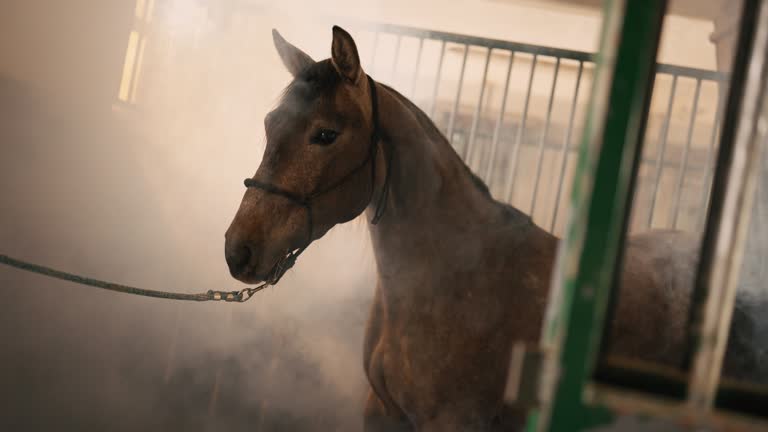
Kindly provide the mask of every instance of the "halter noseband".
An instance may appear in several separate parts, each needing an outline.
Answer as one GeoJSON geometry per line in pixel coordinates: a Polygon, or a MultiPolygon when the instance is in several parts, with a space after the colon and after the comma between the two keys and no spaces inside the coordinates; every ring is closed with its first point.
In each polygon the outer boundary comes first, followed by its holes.
{"type": "MultiPolygon", "coordinates": [[[[258,188],[268,193],[281,196],[296,205],[305,208],[307,215],[307,241],[305,245],[289,253],[285,258],[278,262],[271,272],[268,283],[273,285],[277,283],[284,273],[292,267],[298,257],[309,245],[313,240],[314,228],[312,206],[313,200],[318,197],[334,190],[346,182],[370,163],[371,167],[371,190],[369,202],[372,200],[375,186],[376,160],[380,134],[377,91],[374,80],[370,76],[366,75],[368,81],[372,108],[372,118],[373,128],[371,136],[369,150],[364,160],[357,166],[342,177],[324,188],[311,193],[305,196],[288,191],[272,184],[263,182],[252,178],[244,179],[245,188],[258,188]]],[[[391,151],[387,163],[383,188],[378,200],[374,216],[371,220],[371,224],[377,224],[383,214],[388,194],[391,159],[391,151]]]]}

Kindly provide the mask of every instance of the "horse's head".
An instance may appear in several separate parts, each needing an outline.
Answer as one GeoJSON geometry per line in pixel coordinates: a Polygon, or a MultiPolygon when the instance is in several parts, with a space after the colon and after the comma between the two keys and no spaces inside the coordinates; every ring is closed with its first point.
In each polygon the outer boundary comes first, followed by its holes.
{"type": "Polygon", "coordinates": [[[321,237],[333,226],[353,219],[365,209],[372,197],[377,149],[373,137],[375,124],[371,88],[367,76],[362,70],[356,46],[351,36],[341,28],[333,27],[332,58],[317,62],[273,31],[274,43],[281,59],[294,78],[286,90],[279,106],[265,117],[266,145],[262,161],[253,178],[246,180],[247,189],[237,213],[225,235],[225,255],[231,274],[242,282],[251,283],[273,279],[290,253],[321,237]]]}

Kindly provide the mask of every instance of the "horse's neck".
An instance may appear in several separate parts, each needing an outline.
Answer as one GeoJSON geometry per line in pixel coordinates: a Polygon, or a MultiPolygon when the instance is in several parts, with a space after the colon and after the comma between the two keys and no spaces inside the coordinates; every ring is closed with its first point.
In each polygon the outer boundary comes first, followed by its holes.
{"type": "MultiPolygon", "coordinates": [[[[440,254],[453,249],[471,249],[473,245],[466,242],[480,242],[484,239],[462,236],[468,227],[497,222],[502,216],[503,210],[478,184],[451,146],[415,107],[387,88],[380,86],[380,120],[385,152],[392,152],[389,191],[384,215],[377,225],[371,225],[371,234],[379,272],[383,276],[425,267],[425,257],[436,265],[448,264],[440,254]]],[[[378,158],[379,185],[383,185],[384,162],[388,157],[378,158]]],[[[368,210],[369,218],[373,215],[378,200],[374,200],[368,210]]]]}

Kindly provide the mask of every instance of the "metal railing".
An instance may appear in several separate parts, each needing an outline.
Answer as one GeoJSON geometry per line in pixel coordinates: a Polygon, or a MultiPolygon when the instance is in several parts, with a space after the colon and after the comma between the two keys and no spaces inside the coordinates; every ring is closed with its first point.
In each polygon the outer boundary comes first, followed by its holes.
{"type": "MultiPolygon", "coordinates": [[[[577,115],[588,100],[594,62],[591,53],[386,24],[366,24],[354,28],[366,70],[377,79],[388,83],[410,98],[430,115],[468,165],[486,182],[496,198],[512,204],[533,216],[537,223],[553,232],[562,231],[564,202],[570,188],[576,147],[574,140],[583,126],[583,116],[577,115]]],[[[649,119],[646,142],[633,209],[632,229],[665,228],[700,229],[707,206],[721,110],[719,100],[728,77],[718,72],[658,63],[656,84],[653,92],[654,104],[649,119]]]]}

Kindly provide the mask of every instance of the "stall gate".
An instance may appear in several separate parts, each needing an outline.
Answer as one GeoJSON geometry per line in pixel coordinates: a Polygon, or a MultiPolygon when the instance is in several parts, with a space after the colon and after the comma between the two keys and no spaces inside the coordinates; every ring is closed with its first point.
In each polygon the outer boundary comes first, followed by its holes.
{"type": "MultiPolygon", "coordinates": [[[[352,23],[363,58],[364,68],[378,80],[390,84],[428,113],[465,161],[488,185],[495,198],[513,205],[532,216],[539,225],[556,234],[561,234],[565,221],[564,211],[576,160],[577,141],[583,127],[583,112],[590,94],[594,68],[593,54],[589,53],[401,26],[380,24],[355,27],[352,23]]],[[[716,153],[720,93],[728,79],[718,72],[663,64],[658,64],[631,226],[634,231],[655,228],[677,228],[692,231],[699,230],[703,223],[716,153]]]]}

